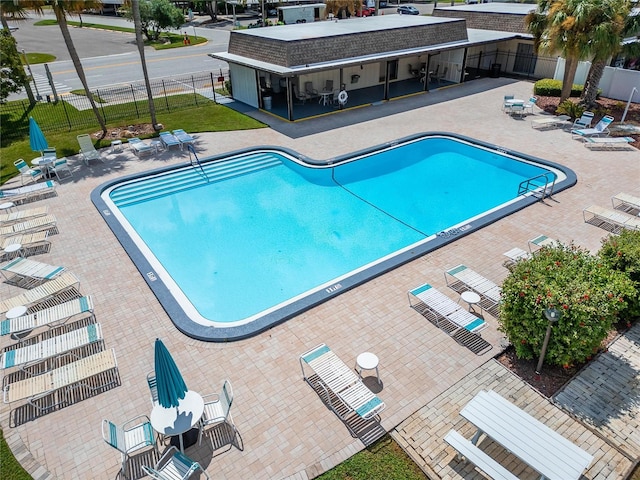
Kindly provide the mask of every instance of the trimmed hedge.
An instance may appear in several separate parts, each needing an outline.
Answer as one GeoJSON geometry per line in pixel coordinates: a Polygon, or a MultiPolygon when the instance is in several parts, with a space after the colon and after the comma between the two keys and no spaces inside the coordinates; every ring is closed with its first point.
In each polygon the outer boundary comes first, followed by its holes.
{"type": "MultiPolygon", "coordinates": [[[[562,82],[561,80],[547,79],[541,79],[534,84],[534,95],[560,97],[561,96],[562,82]]],[[[572,97],[579,97],[583,91],[584,85],[573,84],[570,95],[572,97]]]]}

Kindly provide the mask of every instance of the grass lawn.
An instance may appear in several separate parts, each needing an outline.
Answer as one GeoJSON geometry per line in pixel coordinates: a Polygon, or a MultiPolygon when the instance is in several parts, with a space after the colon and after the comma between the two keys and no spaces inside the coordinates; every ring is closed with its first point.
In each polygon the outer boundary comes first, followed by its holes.
{"type": "Polygon", "coordinates": [[[17,461],[10,450],[4,438],[3,432],[0,428],[0,469],[2,480],[29,480],[32,478],[22,467],[17,461]]]}
{"type": "Polygon", "coordinates": [[[387,435],[375,443],[327,472],[319,476],[317,480],[387,480],[391,479],[414,480],[424,480],[428,478],[422,471],[390,436],[387,435]]]}
{"type": "MultiPolygon", "coordinates": [[[[245,130],[266,127],[262,123],[222,105],[208,102],[199,106],[194,106],[184,109],[168,112],[158,113],[157,120],[164,125],[164,130],[183,129],[190,133],[245,130]]],[[[19,173],[12,163],[21,157],[28,162],[39,155],[30,149],[28,134],[24,137],[7,139],[8,135],[3,135],[0,151],[0,185],[19,173]]],[[[44,131],[48,145],[56,148],[58,157],[77,155],[79,148],[76,137],[80,134],[100,132],[100,128],[96,125],[92,128],[83,127],[79,129],[56,131],[44,131]]],[[[115,120],[107,124],[108,127],[120,127],[150,122],[149,118],[139,118],[133,117],[115,120]]],[[[13,118],[3,115],[2,120],[3,128],[11,128],[12,123],[28,121],[28,116],[13,118]]],[[[105,138],[94,142],[96,148],[109,147],[112,138],[105,138]]],[[[28,113],[39,121],[36,111],[32,111],[28,113]]],[[[43,104],[41,108],[53,108],[51,104],[43,104]]],[[[93,115],[90,110],[88,114],[93,115]]]]}
{"type": "MultiPolygon", "coordinates": [[[[162,32],[158,41],[149,41],[145,39],[145,45],[150,46],[157,50],[186,47],[183,42],[184,38],[183,35],[166,32],[162,32]]],[[[134,28],[97,24],[87,22],[67,21],[68,25],[85,28],[90,28],[123,32],[130,33],[136,33],[134,28]]],[[[205,37],[197,37],[189,34],[190,46],[208,42],[205,37]]],[[[35,26],[46,26],[57,25],[57,20],[42,20],[34,23],[35,26]]]]}

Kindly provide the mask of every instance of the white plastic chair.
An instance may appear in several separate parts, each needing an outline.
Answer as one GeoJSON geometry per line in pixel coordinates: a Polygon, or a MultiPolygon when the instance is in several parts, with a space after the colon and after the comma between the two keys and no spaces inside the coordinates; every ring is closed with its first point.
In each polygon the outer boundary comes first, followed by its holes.
{"type": "Polygon", "coordinates": [[[150,392],[152,404],[155,408],[159,403],[156,378],[154,370],[147,375],[147,381],[150,392]]]}
{"type": "Polygon", "coordinates": [[[88,166],[91,160],[97,160],[102,161],[100,154],[95,148],[91,139],[90,135],[86,134],[82,134],[77,136],[77,140],[79,144],[80,148],[80,152],[83,158],[84,163],[88,166]]]}
{"type": "Polygon", "coordinates": [[[68,165],[68,161],[66,157],[62,157],[64,158],[56,159],[50,169],[56,176],[60,182],[66,176],[73,177],[73,173],[68,165]],[[61,175],[62,172],[63,174],[66,170],[67,175],[61,175]]]}
{"type": "Polygon", "coordinates": [[[20,173],[21,177],[21,182],[23,186],[25,177],[29,179],[34,183],[37,178],[42,176],[42,171],[38,169],[33,169],[28,166],[26,162],[22,159],[19,159],[14,162],[14,164],[20,173]]]}
{"type": "MultiPolygon", "coordinates": [[[[231,416],[230,411],[233,401],[233,391],[229,380],[225,380],[220,394],[209,394],[202,397],[205,401],[204,412],[200,421],[199,430],[199,444],[201,444],[204,431],[206,427],[225,423],[232,427],[235,434],[236,429],[231,416]]],[[[212,438],[212,448],[215,450],[212,438]]]]}
{"type": "Polygon", "coordinates": [[[127,459],[131,454],[148,446],[152,446],[155,451],[158,451],[155,435],[149,419],[146,415],[141,415],[124,423],[123,427],[119,427],[109,420],[102,420],[102,434],[104,441],[112,447],[121,452],[122,460],[122,468],[123,474],[126,478],[126,473],[127,459]]]}
{"type": "Polygon", "coordinates": [[[178,450],[175,446],[171,446],[162,456],[154,468],[142,465],[142,470],[153,479],[160,480],[185,480],[198,470],[201,470],[207,480],[210,478],[206,471],[201,467],[199,463],[192,460],[178,450]]]}
{"type": "Polygon", "coordinates": [[[532,115],[533,113],[533,107],[535,106],[538,99],[537,97],[533,96],[529,98],[529,101],[524,104],[524,108],[525,110],[529,110],[532,115]]]}

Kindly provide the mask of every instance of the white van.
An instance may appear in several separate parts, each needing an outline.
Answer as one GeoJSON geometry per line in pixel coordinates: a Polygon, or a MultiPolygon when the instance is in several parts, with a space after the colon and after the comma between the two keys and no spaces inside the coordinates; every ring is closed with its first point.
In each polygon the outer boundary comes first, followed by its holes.
{"type": "Polygon", "coordinates": [[[290,6],[278,7],[278,21],[285,24],[302,23],[314,22],[317,18],[319,20],[325,18],[326,3],[317,3],[315,4],[300,5],[290,6]]]}

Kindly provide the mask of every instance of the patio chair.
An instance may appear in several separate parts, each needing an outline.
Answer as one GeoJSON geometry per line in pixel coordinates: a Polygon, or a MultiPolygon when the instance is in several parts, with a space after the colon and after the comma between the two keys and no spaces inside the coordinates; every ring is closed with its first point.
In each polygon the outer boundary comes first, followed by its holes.
{"type": "Polygon", "coordinates": [[[504,95],[503,98],[502,106],[502,110],[503,112],[507,112],[511,105],[512,104],[507,101],[512,100],[516,97],[513,95],[504,95]]]}
{"type": "Polygon", "coordinates": [[[317,90],[313,88],[313,82],[309,81],[305,83],[305,93],[307,94],[308,98],[313,98],[318,97],[318,92],[317,90]]]}
{"type": "Polygon", "coordinates": [[[512,266],[519,261],[528,259],[531,257],[531,253],[518,247],[515,247],[502,254],[507,258],[503,263],[503,266],[506,268],[511,269],[512,266]]]}
{"type": "Polygon", "coordinates": [[[408,292],[410,307],[415,308],[411,298],[416,298],[426,306],[436,317],[436,326],[443,329],[451,335],[455,334],[455,331],[462,328],[472,333],[476,333],[487,327],[485,320],[477,317],[460,305],[448,297],[429,284],[425,284],[408,292]],[[445,323],[441,326],[441,318],[446,319],[450,324],[445,323]]]}
{"type": "Polygon", "coordinates": [[[55,216],[50,214],[48,214],[5,226],[0,226],[0,237],[14,236],[18,234],[34,233],[40,231],[48,231],[50,234],[57,233],[57,220],[55,216]]]}
{"type": "Polygon", "coordinates": [[[68,177],[73,177],[73,174],[68,164],[68,159],[65,157],[61,157],[63,158],[56,159],[50,168],[50,171],[54,173],[59,181],[65,178],[64,172],[66,172],[68,177]]]}
{"type": "Polygon", "coordinates": [[[37,207],[26,209],[20,210],[12,213],[0,214],[0,224],[4,225],[4,226],[23,221],[27,219],[42,216],[48,214],[48,207],[44,206],[45,207],[37,207]]]}
{"type": "Polygon", "coordinates": [[[583,129],[590,128],[592,121],[593,121],[594,113],[589,111],[584,111],[581,117],[576,119],[573,123],[571,127],[572,131],[576,129],[583,129]]]}
{"type": "Polygon", "coordinates": [[[524,108],[526,112],[527,109],[532,114],[534,113],[533,108],[535,106],[538,99],[536,96],[533,96],[529,98],[529,101],[524,104],[524,108]]]}
{"type": "Polygon", "coordinates": [[[157,443],[155,435],[149,419],[146,415],[141,415],[125,422],[121,428],[107,419],[102,421],[102,435],[103,439],[106,443],[120,452],[122,459],[122,468],[123,474],[126,478],[127,459],[133,453],[147,447],[152,447],[158,453],[157,443]]]}
{"type": "Polygon", "coordinates": [[[333,92],[333,87],[334,81],[329,79],[325,81],[325,85],[323,89],[324,92],[333,92]]]}
{"type": "Polygon", "coordinates": [[[412,65],[413,64],[408,64],[408,68],[410,76],[414,78],[418,78],[420,76],[420,72],[419,69],[415,69],[412,65]]]}
{"type": "Polygon", "coordinates": [[[496,307],[501,302],[501,288],[492,281],[486,278],[465,265],[459,265],[445,271],[445,280],[448,286],[459,293],[470,290],[477,293],[482,299],[489,309],[496,307]],[[450,281],[451,278],[456,281],[450,281]]]}
{"type": "Polygon", "coordinates": [[[567,125],[567,124],[571,117],[567,115],[561,115],[557,116],[553,115],[551,116],[537,117],[531,120],[531,124],[532,128],[537,129],[549,129],[567,125]]]}
{"type": "Polygon", "coordinates": [[[22,159],[17,159],[19,160],[14,161],[14,165],[18,170],[20,172],[21,184],[24,185],[25,178],[33,182],[44,175],[40,169],[33,169],[28,166],[26,162],[22,159]]]}
{"type": "Polygon", "coordinates": [[[153,406],[159,405],[156,377],[154,371],[147,373],[147,383],[150,391],[151,401],[153,406]]]}
{"type": "Polygon", "coordinates": [[[640,230],[640,218],[628,214],[623,212],[602,207],[595,205],[583,209],[583,217],[585,222],[605,229],[613,233],[619,233],[622,229],[640,230]]]}
{"type": "Polygon", "coordinates": [[[179,141],[181,145],[181,149],[186,145],[193,145],[195,142],[195,138],[189,134],[187,133],[182,129],[176,129],[178,130],[173,130],[173,134],[179,141]]]}
{"type": "Polygon", "coordinates": [[[309,99],[308,95],[304,92],[300,92],[297,85],[293,83],[292,87],[293,93],[295,98],[303,104],[304,104],[307,99],[309,99]]]}
{"type": "Polygon", "coordinates": [[[24,288],[29,288],[36,286],[61,274],[65,269],[64,267],[51,265],[22,257],[18,257],[1,266],[0,273],[5,277],[5,282],[11,284],[24,288]]]}
{"type": "Polygon", "coordinates": [[[80,147],[80,152],[79,152],[82,156],[84,163],[88,166],[90,161],[94,160],[103,161],[99,152],[96,150],[94,145],[89,134],[82,134],[77,136],[77,140],[80,147]]]}
{"type": "Polygon", "coordinates": [[[544,235],[540,235],[532,239],[528,240],[528,244],[530,252],[533,253],[534,249],[534,246],[538,248],[548,247],[552,247],[558,244],[558,241],[550,238],[544,235]]]}
{"type": "MultiPolygon", "coordinates": [[[[233,422],[230,411],[234,399],[232,387],[229,380],[225,380],[220,393],[209,394],[202,397],[205,401],[204,412],[199,424],[199,444],[201,444],[205,428],[223,423],[229,425],[236,433],[236,428],[233,422]]],[[[212,449],[215,450],[213,438],[211,439],[212,449]]]]}
{"type": "Polygon", "coordinates": [[[149,154],[153,153],[154,149],[148,144],[143,141],[137,137],[131,137],[128,141],[130,147],[133,151],[136,156],[140,156],[144,154],[149,154]]]}
{"type": "Polygon", "coordinates": [[[511,103],[508,112],[509,115],[514,116],[518,115],[521,119],[524,115],[525,111],[524,103],[511,103]]]}
{"type": "Polygon", "coordinates": [[[55,147],[48,147],[42,151],[42,158],[45,159],[52,159],[54,162],[57,158],[57,151],[55,147]]]}
{"type": "Polygon", "coordinates": [[[638,215],[640,212],[640,197],[621,192],[615,195],[611,199],[613,208],[617,210],[621,210],[632,215],[638,215]]]}
{"type": "Polygon", "coordinates": [[[173,146],[177,146],[181,149],[181,144],[180,142],[172,133],[168,132],[160,132],[159,135],[161,141],[165,148],[169,148],[173,146]]]}
{"type": "Polygon", "coordinates": [[[615,118],[609,115],[606,115],[592,128],[571,129],[572,136],[577,137],[593,137],[608,136],[610,132],[608,128],[615,118]]]}
{"type": "Polygon", "coordinates": [[[79,289],[80,281],[72,272],[64,272],[63,274],[39,286],[11,298],[0,300],[0,313],[4,313],[13,308],[19,306],[26,306],[26,307],[46,305],[51,306],[80,297],[79,289]]]}
{"type": "Polygon", "coordinates": [[[172,446],[166,450],[160,459],[153,468],[143,465],[142,470],[153,479],[160,480],[186,480],[198,470],[201,470],[207,480],[210,478],[206,471],[201,467],[199,463],[192,460],[180,452],[175,446],[172,446]]]}
{"type": "Polygon", "coordinates": [[[91,295],[78,298],[72,299],[60,304],[18,317],[10,319],[6,319],[0,322],[0,335],[10,335],[22,338],[32,331],[45,326],[51,329],[67,322],[71,319],[81,315],[85,317],[93,316],[94,308],[93,301],[91,295]]]}
{"type": "Polygon", "coordinates": [[[446,78],[448,71],[448,66],[445,66],[442,72],[443,73],[435,73],[434,76],[438,84],[439,85],[440,85],[442,80],[446,79],[446,78]]]}
{"type": "Polygon", "coordinates": [[[90,324],[84,327],[76,329],[66,333],[45,339],[35,344],[29,345],[17,344],[21,346],[5,351],[0,358],[0,368],[5,369],[20,366],[25,366],[45,360],[96,342],[102,342],[103,338],[100,324],[90,324]]]}
{"type": "Polygon", "coordinates": [[[5,201],[10,201],[16,205],[18,205],[26,203],[50,196],[56,195],[56,186],[55,182],[50,180],[43,182],[34,184],[13,189],[0,190],[0,200],[5,201]]]}
{"type": "Polygon", "coordinates": [[[6,261],[12,258],[9,253],[8,253],[3,250],[12,245],[20,245],[21,247],[22,256],[26,257],[49,252],[51,244],[51,242],[47,240],[48,236],[48,231],[44,231],[27,234],[19,234],[12,236],[4,237],[0,237],[0,250],[4,251],[0,254],[0,261],[6,261]]]}

